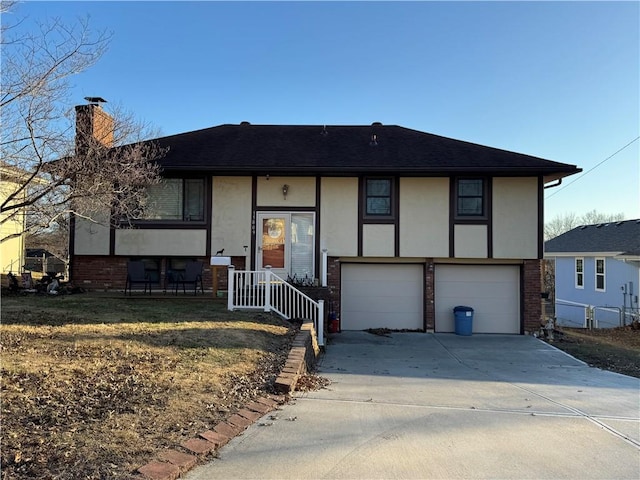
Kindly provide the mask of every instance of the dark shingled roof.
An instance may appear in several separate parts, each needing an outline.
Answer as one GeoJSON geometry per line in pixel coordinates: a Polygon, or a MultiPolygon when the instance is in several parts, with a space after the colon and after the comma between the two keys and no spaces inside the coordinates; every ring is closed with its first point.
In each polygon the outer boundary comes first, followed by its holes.
{"type": "Polygon", "coordinates": [[[557,237],[545,242],[545,253],[574,252],[619,252],[623,255],[640,255],[640,219],[582,226],[575,228],[557,237]]]}
{"type": "Polygon", "coordinates": [[[398,126],[377,124],[365,126],[321,126],[252,125],[244,123],[239,125],[225,125],[154,139],[160,146],[169,148],[168,153],[158,162],[167,171],[206,171],[230,174],[310,174],[350,175],[362,173],[374,174],[443,175],[466,173],[524,176],[543,175],[547,182],[582,171],[575,166],[426,133],[398,126]]]}

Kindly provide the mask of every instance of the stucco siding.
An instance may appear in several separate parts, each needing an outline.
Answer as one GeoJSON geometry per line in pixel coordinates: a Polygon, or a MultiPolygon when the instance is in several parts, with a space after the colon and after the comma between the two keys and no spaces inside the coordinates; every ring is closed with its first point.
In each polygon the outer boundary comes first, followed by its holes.
{"type": "Polygon", "coordinates": [[[533,259],[538,258],[538,179],[533,177],[521,178],[493,178],[492,216],[493,220],[493,258],[518,258],[533,259]]]}
{"type": "Polygon", "coordinates": [[[108,220],[108,212],[101,214],[95,214],[91,215],[95,220],[103,223],[93,222],[82,218],[76,217],[75,224],[74,255],[108,255],[110,246],[110,228],[108,220]]]}
{"type": "Polygon", "coordinates": [[[399,202],[400,244],[400,257],[447,257],[449,253],[449,180],[445,178],[400,178],[399,202]]]}
{"type": "Polygon", "coordinates": [[[273,177],[259,176],[257,179],[257,206],[280,207],[287,207],[291,206],[300,207],[314,207],[316,200],[316,181],[315,177],[273,177]],[[283,188],[284,184],[288,186],[286,198],[283,192],[283,188]]]}
{"type": "Polygon", "coordinates": [[[358,248],[357,244],[358,234],[358,178],[323,178],[321,184],[320,226],[321,230],[320,248],[328,250],[330,256],[356,256],[358,248]]]}
{"type": "Polygon", "coordinates": [[[251,206],[252,182],[250,177],[213,177],[211,253],[224,249],[224,254],[231,256],[242,256],[246,254],[244,246],[251,246],[251,206]]]}
{"type": "Polygon", "coordinates": [[[456,258],[488,258],[487,228],[485,225],[455,225],[454,232],[454,254],[456,258]]]}
{"type": "Polygon", "coordinates": [[[116,237],[115,254],[133,256],[204,256],[206,252],[206,229],[199,230],[139,229],[117,230],[116,237]]]}
{"type": "Polygon", "coordinates": [[[395,250],[395,225],[383,225],[367,224],[363,226],[363,256],[371,256],[390,257],[394,256],[395,250]]]}

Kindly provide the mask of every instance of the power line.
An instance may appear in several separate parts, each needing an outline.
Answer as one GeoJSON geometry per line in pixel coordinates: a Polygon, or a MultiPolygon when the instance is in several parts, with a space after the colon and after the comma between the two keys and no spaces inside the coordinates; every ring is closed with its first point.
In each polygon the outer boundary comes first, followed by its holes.
{"type": "Polygon", "coordinates": [[[545,198],[548,199],[562,190],[566,188],[582,178],[589,173],[616,155],[624,150],[635,142],[639,140],[640,136],[637,137],[621,148],[608,157],[603,160],[588,170],[584,172],[580,176],[576,178],[572,181],[559,188],[545,198]]]}

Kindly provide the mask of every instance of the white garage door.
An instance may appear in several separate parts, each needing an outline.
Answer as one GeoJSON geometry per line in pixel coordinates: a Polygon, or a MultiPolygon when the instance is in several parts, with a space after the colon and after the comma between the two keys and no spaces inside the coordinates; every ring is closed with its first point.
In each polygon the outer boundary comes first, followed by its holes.
{"type": "Polygon", "coordinates": [[[380,328],[422,330],[424,326],[423,315],[423,265],[371,264],[343,264],[341,271],[341,329],[346,330],[362,330],[372,328],[380,328]]]}
{"type": "Polygon", "coordinates": [[[435,332],[455,332],[455,326],[453,308],[459,305],[471,306],[474,310],[473,325],[473,333],[520,333],[520,291],[519,266],[467,265],[436,265],[435,272],[435,332]]]}

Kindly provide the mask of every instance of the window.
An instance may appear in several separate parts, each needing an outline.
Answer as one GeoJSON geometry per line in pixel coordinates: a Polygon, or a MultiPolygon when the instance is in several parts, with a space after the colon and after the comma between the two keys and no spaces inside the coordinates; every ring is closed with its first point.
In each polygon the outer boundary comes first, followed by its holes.
{"type": "Polygon", "coordinates": [[[456,217],[483,217],[485,214],[485,191],[483,179],[458,179],[456,187],[456,217]]]}
{"type": "Polygon", "coordinates": [[[147,188],[147,199],[146,208],[142,220],[193,221],[204,221],[204,209],[205,187],[204,179],[198,178],[188,179],[166,178],[156,185],[152,185],[147,188]]]}
{"type": "Polygon", "coordinates": [[[575,284],[576,288],[584,288],[584,258],[575,258],[575,284]]]}
{"type": "Polygon", "coordinates": [[[376,179],[370,178],[365,181],[365,216],[384,217],[388,217],[392,216],[392,180],[389,178],[378,178],[376,179]]]}
{"type": "Polygon", "coordinates": [[[605,258],[596,258],[595,261],[596,268],[595,271],[595,289],[601,291],[605,291],[605,258]]]}

